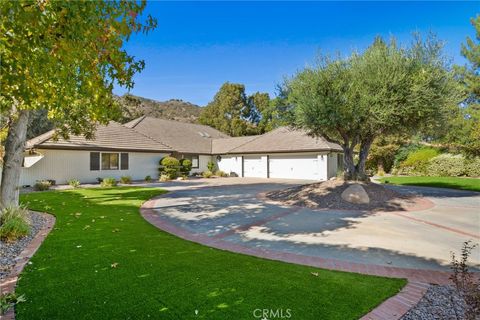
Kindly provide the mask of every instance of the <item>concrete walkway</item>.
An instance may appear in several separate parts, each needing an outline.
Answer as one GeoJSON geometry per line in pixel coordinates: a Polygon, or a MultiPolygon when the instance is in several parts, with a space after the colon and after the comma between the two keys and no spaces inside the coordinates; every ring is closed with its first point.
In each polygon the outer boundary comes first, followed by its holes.
{"type": "MultiPolygon", "coordinates": [[[[231,246],[234,251],[262,250],[282,255],[288,260],[288,255],[305,259],[318,258],[375,267],[448,271],[452,252],[458,253],[464,241],[472,240],[476,243],[480,242],[480,193],[432,188],[387,186],[403,193],[414,193],[425,196],[435,204],[432,208],[420,211],[374,212],[327,210],[314,210],[306,208],[284,206],[263,201],[257,194],[271,190],[284,188],[306,182],[295,180],[240,178],[221,178],[223,179],[198,180],[166,183],[160,185],[171,192],[149,203],[156,220],[172,232],[181,235],[191,235],[191,240],[203,238],[198,242],[221,243],[231,246]]],[[[480,250],[476,248],[470,260],[477,268],[480,264],[480,250]]]]}

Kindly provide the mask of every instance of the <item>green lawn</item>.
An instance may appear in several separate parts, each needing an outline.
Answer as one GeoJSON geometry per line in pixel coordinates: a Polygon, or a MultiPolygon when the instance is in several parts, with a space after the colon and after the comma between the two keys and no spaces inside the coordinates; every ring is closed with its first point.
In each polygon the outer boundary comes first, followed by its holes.
{"type": "Polygon", "coordinates": [[[26,296],[27,302],[17,305],[17,319],[245,319],[253,319],[254,309],[284,309],[291,309],[292,319],[357,319],[387,298],[397,293],[406,284],[405,280],[329,271],[257,258],[214,249],[184,240],[159,230],[148,223],[139,215],[139,206],[146,200],[163,192],[159,189],[126,187],[107,189],[82,189],[25,194],[21,200],[32,209],[54,213],[57,219],[55,227],[22,274],[17,292],[26,296]],[[318,278],[310,272],[319,272],[318,278]]]}
{"type": "Polygon", "coordinates": [[[413,176],[411,177],[386,177],[379,179],[380,182],[401,185],[428,186],[432,187],[449,188],[476,191],[480,191],[480,178],[471,178],[449,177],[435,177],[413,176]]]}

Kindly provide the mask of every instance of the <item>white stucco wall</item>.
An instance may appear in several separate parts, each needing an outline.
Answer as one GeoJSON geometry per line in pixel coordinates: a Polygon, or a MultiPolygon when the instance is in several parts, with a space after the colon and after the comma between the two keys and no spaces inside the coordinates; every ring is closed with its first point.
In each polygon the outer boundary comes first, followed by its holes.
{"type": "Polygon", "coordinates": [[[242,174],[242,156],[240,155],[222,155],[220,161],[219,161],[214,157],[218,168],[228,174],[233,173],[237,174],[240,178],[242,174]]]}
{"type": "Polygon", "coordinates": [[[154,153],[129,152],[129,170],[108,170],[90,171],[90,151],[58,150],[36,150],[41,153],[46,156],[30,168],[22,168],[20,182],[20,186],[25,185],[33,185],[37,180],[48,179],[56,180],[56,184],[65,184],[70,179],[74,178],[79,180],[83,183],[96,182],[97,177],[105,178],[110,177],[118,179],[122,176],[131,176],[133,180],[143,180],[148,174],[155,180],[158,176],[158,164],[159,160],[168,154],[154,153]]]}

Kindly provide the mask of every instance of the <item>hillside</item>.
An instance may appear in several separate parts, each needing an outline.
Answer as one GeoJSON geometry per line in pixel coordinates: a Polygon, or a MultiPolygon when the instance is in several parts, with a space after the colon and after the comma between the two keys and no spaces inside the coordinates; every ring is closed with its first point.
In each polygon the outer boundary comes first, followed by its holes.
{"type": "Polygon", "coordinates": [[[116,98],[122,104],[122,115],[123,117],[122,122],[126,122],[144,115],[163,119],[174,120],[185,122],[196,123],[198,122],[198,118],[202,109],[197,105],[178,99],[173,99],[162,102],[149,99],[128,94],[116,98]]]}

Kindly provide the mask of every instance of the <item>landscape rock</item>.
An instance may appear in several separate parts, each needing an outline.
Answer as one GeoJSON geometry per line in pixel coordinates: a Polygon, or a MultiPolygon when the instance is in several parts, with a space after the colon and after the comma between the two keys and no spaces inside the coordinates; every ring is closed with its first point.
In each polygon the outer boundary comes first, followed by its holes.
{"type": "Polygon", "coordinates": [[[346,201],[351,203],[360,204],[367,204],[370,202],[370,198],[365,190],[361,185],[357,184],[353,184],[343,191],[341,195],[341,198],[346,201]]]}

